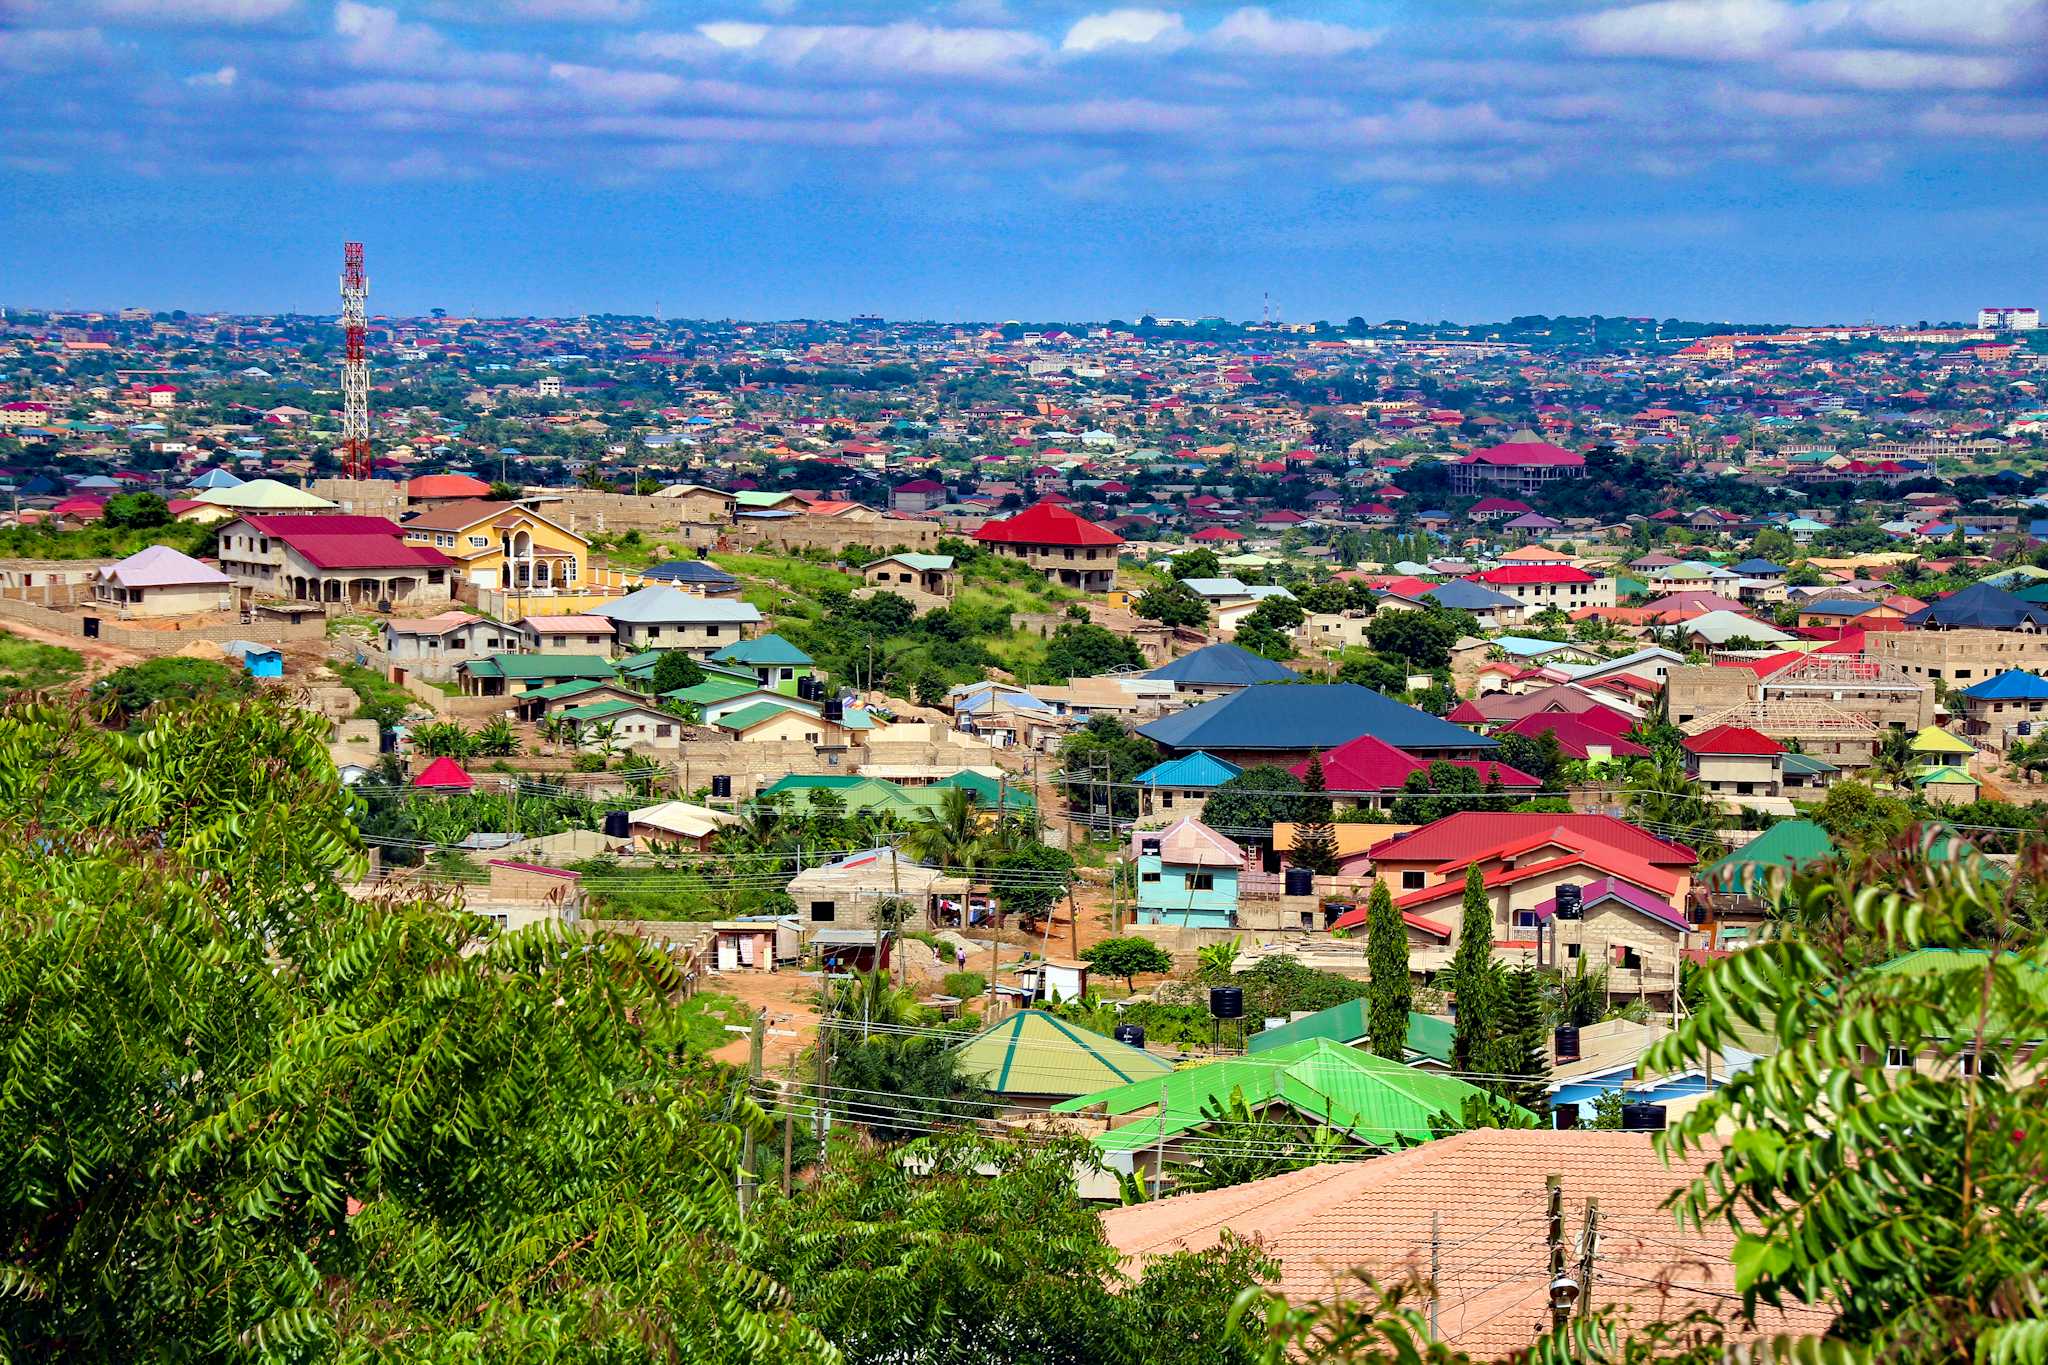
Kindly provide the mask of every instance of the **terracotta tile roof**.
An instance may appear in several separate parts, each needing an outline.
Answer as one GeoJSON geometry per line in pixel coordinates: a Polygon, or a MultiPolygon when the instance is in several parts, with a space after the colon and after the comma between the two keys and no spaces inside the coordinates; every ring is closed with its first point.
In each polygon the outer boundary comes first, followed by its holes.
{"type": "Polygon", "coordinates": [[[1277,1288],[1297,1303],[1355,1290],[1354,1270],[1385,1281],[1429,1275],[1432,1217],[1439,1219],[1439,1326],[1448,1343],[1480,1358],[1494,1358],[1529,1344],[1548,1324],[1544,1254],[1545,1176],[1561,1177],[1568,1242],[1576,1243],[1588,1198],[1599,1199],[1602,1225],[1591,1302],[1626,1313],[1632,1322],[1675,1319],[1699,1309],[1729,1323],[1731,1340],[1747,1340],[1783,1332],[1818,1334],[1832,1322],[1832,1312],[1795,1307],[1779,1312],[1764,1307],[1755,1326],[1741,1324],[1730,1258],[1734,1235],[1724,1226],[1682,1230],[1661,1203],[1675,1188],[1700,1175],[1716,1152],[1712,1147],[1665,1165],[1646,1134],[1577,1130],[1479,1130],[1363,1161],[1313,1167],[1221,1190],[1108,1210],[1102,1222],[1110,1243],[1134,1262],[1184,1249],[1200,1252],[1217,1247],[1224,1231],[1260,1238],[1280,1267],[1277,1288]]]}

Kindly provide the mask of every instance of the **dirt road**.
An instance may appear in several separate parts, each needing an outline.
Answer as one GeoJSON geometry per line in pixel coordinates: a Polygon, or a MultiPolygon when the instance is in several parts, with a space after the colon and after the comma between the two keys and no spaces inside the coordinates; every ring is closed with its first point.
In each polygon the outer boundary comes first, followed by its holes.
{"type": "Polygon", "coordinates": [[[146,656],[134,651],[98,641],[10,620],[0,624],[0,630],[22,639],[66,648],[78,654],[84,662],[80,683],[89,683],[119,668],[141,662],[146,656]]]}

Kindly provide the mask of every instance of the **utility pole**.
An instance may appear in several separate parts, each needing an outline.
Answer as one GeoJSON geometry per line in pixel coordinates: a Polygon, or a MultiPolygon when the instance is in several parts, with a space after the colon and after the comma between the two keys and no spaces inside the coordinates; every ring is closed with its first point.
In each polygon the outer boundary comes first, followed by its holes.
{"type": "MultiPolygon", "coordinates": [[[[1564,1276],[1566,1265],[1563,1222],[1563,1201],[1560,1175],[1546,1175],[1546,1231],[1548,1276],[1546,1289],[1564,1276]]],[[[1558,1297],[1553,1291],[1549,1296],[1553,1329],[1564,1326],[1569,1316],[1569,1307],[1560,1306],[1558,1297]]]]}
{"type": "Polygon", "coordinates": [[[1078,907],[1074,892],[1073,883],[1070,879],[1066,894],[1070,915],[1070,956],[1079,961],[1078,926],[1078,907]]]}
{"type": "Polygon", "coordinates": [[[1155,1158],[1154,1199],[1162,1197],[1164,1193],[1164,1154],[1166,1131],[1166,1119],[1168,1104],[1168,1089],[1166,1083],[1162,1082],[1158,1116],[1158,1127],[1154,1154],[1155,1158]]]}
{"type": "MultiPolygon", "coordinates": [[[[758,1179],[755,1167],[756,1137],[753,1125],[749,1122],[745,1127],[737,1193],[740,1214],[744,1217],[751,1208],[758,1179]]],[[[766,1009],[760,1009],[755,1012],[750,1032],[748,1075],[748,1090],[750,1099],[757,1090],[761,1074],[766,1022],[766,1009]]]]}
{"type": "Polygon", "coordinates": [[[819,1144],[818,1169],[822,1174],[827,1164],[827,1132],[829,1121],[827,1090],[830,1072],[830,1030],[831,1010],[829,991],[821,1013],[817,1051],[817,1076],[814,1100],[814,1119],[815,1133],[819,1144]]]}
{"type": "Polygon", "coordinates": [[[1441,1215],[1440,1210],[1433,1210],[1431,1226],[1428,1321],[1431,1340],[1439,1339],[1438,1321],[1440,1300],[1440,1271],[1441,1215]]]}
{"type": "Polygon", "coordinates": [[[783,1127],[781,1190],[785,1198],[790,1194],[792,1185],[793,1143],[795,1120],[794,1110],[788,1104],[785,1096],[783,1127]]]}
{"type": "Polygon", "coordinates": [[[1591,1300],[1593,1268],[1597,1254],[1599,1231],[1599,1202],[1597,1197],[1588,1197],[1580,1251],[1578,1274],[1579,1292],[1577,1311],[1581,1317],[1587,1314],[1591,1300]]]}

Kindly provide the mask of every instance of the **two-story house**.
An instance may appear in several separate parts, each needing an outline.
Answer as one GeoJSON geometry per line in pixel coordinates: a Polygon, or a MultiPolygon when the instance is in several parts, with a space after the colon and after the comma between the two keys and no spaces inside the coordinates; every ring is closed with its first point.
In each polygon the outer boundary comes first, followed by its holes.
{"type": "Polygon", "coordinates": [[[1130,848],[1137,868],[1136,914],[1138,923],[1227,929],[1235,923],[1238,900],[1238,879],[1245,860],[1241,847],[1189,815],[1158,831],[1134,831],[1130,848]]]}

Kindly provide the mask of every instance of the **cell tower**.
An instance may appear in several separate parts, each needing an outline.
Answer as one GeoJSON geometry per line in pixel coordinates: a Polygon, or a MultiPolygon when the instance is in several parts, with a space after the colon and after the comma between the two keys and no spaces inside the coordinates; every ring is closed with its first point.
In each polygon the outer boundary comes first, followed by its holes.
{"type": "Polygon", "coordinates": [[[365,479],[371,477],[368,401],[369,381],[366,348],[366,317],[367,281],[364,266],[364,248],[360,242],[344,243],[344,269],[341,277],[342,323],[345,335],[345,356],[342,368],[343,415],[342,420],[342,458],[344,478],[365,479]]]}

